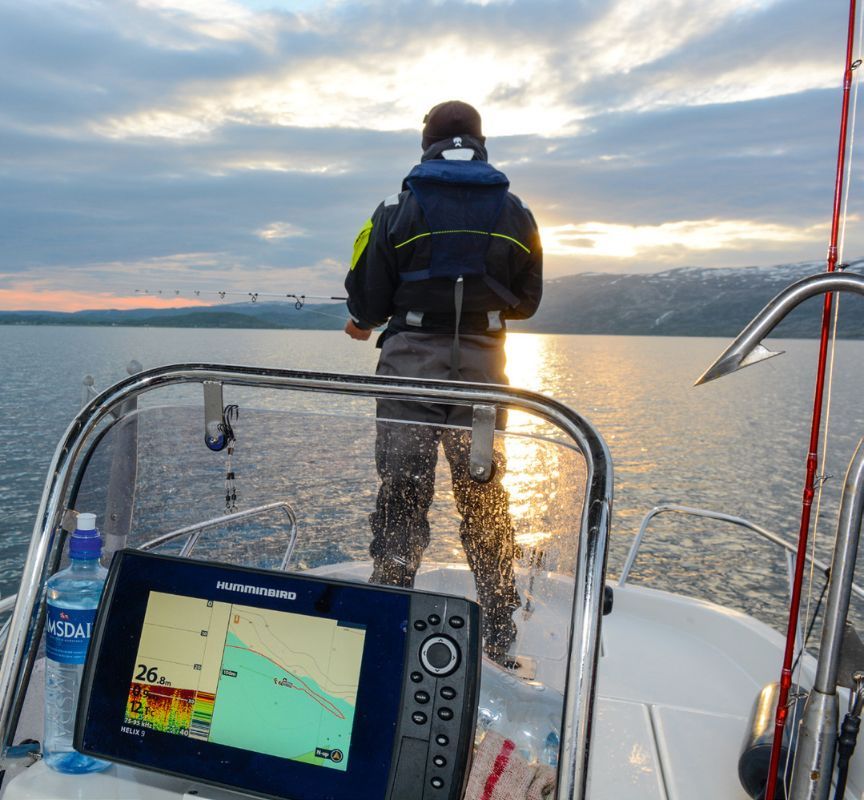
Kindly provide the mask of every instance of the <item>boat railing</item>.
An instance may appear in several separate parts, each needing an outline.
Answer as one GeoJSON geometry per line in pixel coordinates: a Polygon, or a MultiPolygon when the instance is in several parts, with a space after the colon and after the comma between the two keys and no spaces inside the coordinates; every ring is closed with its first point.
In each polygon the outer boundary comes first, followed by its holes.
{"type": "Polygon", "coordinates": [[[864,512],[864,437],[858,444],[845,476],[835,542],[815,679],[809,695],[802,719],[798,750],[794,761],[791,800],[827,800],[831,789],[838,740],[839,704],[837,686],[844,632],[849,610],[864,512]]]}
{"type": "MultiPolygon", "coordinates": [[[[282,511],[286,516],[288,525],[287,532],[288,540],[278,570],[285,571],[292,558],[297,542],[297,520],[295,511],[287,501],[278,501],[234,513],[219,516],[206,521],[183,527],[154,538],[140,545],[138,549],[150,551],[181,538],[187,537],[178,555],[182,557],[190,557],[204,532],[211,529],[225,526],[235,522],[244,521],[275,511],[282,511]]],[[[17,593],[0,599],[0,616],[11,613],[17,601],[17,593]]],[[[11,616],[0,625],[0,653],[5,648],[11,621],[11,616]]]]}
{"type": "MultiPolygon", "coordinates": [[[[1,599],[0,602],[0,615],[8,614],[13,611],[18,596],[13,594],[1,599]]],[[[11,621],[11,617],[5,620],[0,628],[0,652],[5,647],[8,637],[11,621]]]]}
{"type": "MultiPolygon", "coordinates": [[[[848,614],[851,595],[861,596],[861,588],[852,583],[864,513],[864,438],[859,443],[846,473],[830,571],[827,592],[815,682],[808,698],[798,736],[799,745],[794,764],[790,797],[794,800],[823,800],[829,796],[833,778],[839,713],[836,687],[843,636],[848,614]]],[[[791,310],[810,297],[831,292],[851,292],[864,295],[864,275],[831,271],[805,278],[787,287],[768,302],[697,381],[697,386],[778,354],[767,348],[762,341],[791,310]]],[[[779,711],[787,697],[781,682],[775,730],[783,737],[785,716],[779,711]]],[[[768,773],[777,766],[780,748],[775,741],[768,773]]],[[[790,669],[791,651],[788,647],[783,666],[784,674],[790,669]]],[[[778,540],[787,551],[797,554],[797,547],[778,540]]],[[[792,616],[797,616],[797,606],[793,605],[792,616]]],[[[806,528],[801,537],[806,540],[806,528]]],[[[842,790],[838,783],[838,797],[842,790]]]]}
{"type": "Polygon", "coordinates": [[[287,501],[276,501],[240,511],[218,516],[208,520],[183,527],[151,539],[138,547],[142,550],[153,550],[183,537],[187,537],[178,555],[184,558],[190,557],[204,532],[211,529],[225,526],[236,522],[245,521],[276,511],[282,511],[286,516],[288,525],[287,532],[288,540],[278,568],[282,571],[286,570],[297,544],[297,519],[295,511],[287,501]]]}
{"type": "MultiPolygon", "coordinates": [[[[611,457],[603,438],[587,420],[565,405],[535,392],[504,386],[377,376],[358,376],[208,364],[178,364],[151,369],[130,376],[96,396],[77,414],[54,453],[34,526],[0,668],[0,743],[8,748],[15,731],[21,700],[39,643],[36,633],[43,611],[45,582],[65,537],[60,535],[78,460],[85,451],[88,440],[117,409],[160,387],[201,384],[205,391],[205,428],[210,436],[206,398],[213,385],[302,392],[468,406],[474,409],[475,423],[484,418],[494,423],[494,408],[524,411],[550,423],[570,439],[585,460],[585,478],[578,531],[574,529],[573,566],[574,590],[570,625],[567,636],[564,696],[558,776],[558,795],[573,800],[585,799],[592,723],[612,498],[613,475],[611,457]]],[[[194,547],[195,530],[179,529],[173,536],[190,535],[187,545],[194,547]]],[[[487,425],[490,436],[495,426],[487,425]]]]}
{"type": "MultiPolygon", "coordinates": [[[[637,534],[629,550],[618,580],[618,586],[625,586],[639,552],[647,529],[652,520],[659,515],[670,513],[699,517],[729,523],[749,530],[777,547],[782,548],[786,553],[786,561],[789,590],[791,594],[794,571],[794,556],[798,553],[795,545],[787,541],[780,536],[744,518],[711,510],[674,504],[661,504],[653,508],[643,517],[637,534]]],[[[825,574],[829,572],[829,564],[806,553],[806,561],[825,574]]],[[[861,599],[864,599],[864,588],[852,583],[851,592],[861,599]]]]}

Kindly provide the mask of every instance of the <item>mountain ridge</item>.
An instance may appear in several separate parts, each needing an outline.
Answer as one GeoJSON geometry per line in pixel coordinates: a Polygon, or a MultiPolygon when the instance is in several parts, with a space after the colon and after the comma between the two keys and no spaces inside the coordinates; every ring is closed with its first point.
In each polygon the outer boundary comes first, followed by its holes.
{"type": "MultiPolygon", "coordinates": [[[[790,282],[824,271],[824,262],[810,262],[737,268],[682,267],[655,273],[632,274],[589,271],[545,281],[544,298],[537,315],[528,320],[507,323],[512,330],[541,333],[602,334],[672,336],[734,336],[766,303],[790,282]]],[[[258,302],[165,309],[90,310],[67,313],[54,311],[0,311],[0,324],[122,326],[340,330],[348,316],[343,304],[306,304],[298,311],[293,302],[258,302]]],[[[819,298],[811,298],[779,325],[774,335],[790,338],[806,338],[819,336],[822,304],[819,298]]],[[[843,338],[864,338],[864,296],[844,294],[837,336],[843,338]]],[[[848,264],[849,271],[864,272],[864,259],[848,264]]]]}

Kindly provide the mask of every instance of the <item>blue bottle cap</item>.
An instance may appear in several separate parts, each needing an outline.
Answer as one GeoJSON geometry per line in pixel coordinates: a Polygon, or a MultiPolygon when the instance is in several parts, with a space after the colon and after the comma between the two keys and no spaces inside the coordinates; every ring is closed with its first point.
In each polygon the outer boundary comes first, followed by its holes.
{"type": "Polygon", "coordinates": [[[103,543],[96,526],[96,515],[91,513],[80,513],[77,518],[76,530],[71,534],[69,548],[70,558],[100,558],[103,543]]]}

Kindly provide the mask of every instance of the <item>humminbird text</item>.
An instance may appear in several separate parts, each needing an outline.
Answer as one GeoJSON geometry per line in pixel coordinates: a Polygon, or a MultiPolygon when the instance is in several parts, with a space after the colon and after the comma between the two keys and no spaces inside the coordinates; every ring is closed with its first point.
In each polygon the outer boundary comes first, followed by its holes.
{"type": "Polygon", "coordinates": [[[296,592],[235,583],[230,583],[226,581],[217,581],[216,588],[219,589],[263,596],[282,599],[292,600],[296,600],[296,592]]]}

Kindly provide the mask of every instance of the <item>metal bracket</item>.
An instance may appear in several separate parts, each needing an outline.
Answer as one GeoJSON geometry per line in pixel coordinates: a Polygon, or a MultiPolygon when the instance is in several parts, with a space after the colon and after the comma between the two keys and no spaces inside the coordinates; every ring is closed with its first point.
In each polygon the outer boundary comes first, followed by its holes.
{"type": "Polygon", "coordinates": [[[218,452],[225,448],[227,441],[224,431],[224,419],[223,386],[221,382],[203,381],[204,399],[205,431],[205,443],[210,450],[218,452]]]}
{"type": "Polygon", "coordinates": [[[473,406],[472,427],[472,433],[469,462],[469,471],[472,478],[479,482],[488,482],[494,474],[493,455],[496,415],[496,406],[478,404],[473,406]]]}

